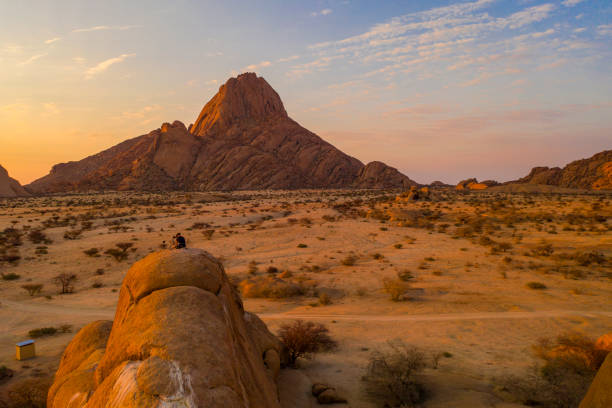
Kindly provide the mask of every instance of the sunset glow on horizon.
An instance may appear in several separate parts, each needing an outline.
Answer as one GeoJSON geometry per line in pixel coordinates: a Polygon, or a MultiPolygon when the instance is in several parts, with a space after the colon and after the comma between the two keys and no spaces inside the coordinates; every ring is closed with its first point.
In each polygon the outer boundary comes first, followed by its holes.
{"type": "Polygon", "coordinates": [[[176,120],[192,124],[203,106],[229,77],[251,70],[266,79],[282,98],[289,117],[363,163],[379,159],[422,184],[440,180],[451,184],[470,177],[506,181],[526,175],[533,166],[560,166],[612,147],[612,3],[593,0],[502,0],[402,2],[341,1],[161,1],[68,1],[3,2],[0,11],[0,164],[24,185],[48,173],[54,164],[81,159],[176,120]]]}

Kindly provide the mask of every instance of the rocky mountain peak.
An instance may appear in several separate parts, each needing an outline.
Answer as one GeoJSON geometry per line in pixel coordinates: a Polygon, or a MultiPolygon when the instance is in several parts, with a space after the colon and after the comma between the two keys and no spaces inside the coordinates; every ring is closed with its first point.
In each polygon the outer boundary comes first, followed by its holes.
{"type": "Polygon", "coordinates": [[[405,188],[417,184],[395,169],[380,162],[373,162],[366,166],[357,159],[346,154],[289,118],[278,94],[265,80],[252,72],[229,79],[204,107],[195,123],[187,128],[179,121],[162,123],[161,127],[143,135],[130,139],[101,152],[78,161],[55,165],[50,173],[27,186],[33,193],[49,193],[65,191],[135,190],[139,191],[196,190],[194,191],[318,188],[405,188]]]}
{"type": "Polygon", "coordinates": [[[287,118],[287,113],[279,96],[263,77],[258,77],[255,73],[245,73],[230,79],[220,87],[218,92],[204,107],[190,130],[192,134],[199,136],[220,132],[228,129],[234,125],[251,124],[275,118],[287,118]]]}
{"type": "Polygon", "coordinates": [[[26,196],[30,194],[22,187],[18,181],[10,177],[8,172],[5,168],[0,165],[0,197],[7,197],[26,196]]]}

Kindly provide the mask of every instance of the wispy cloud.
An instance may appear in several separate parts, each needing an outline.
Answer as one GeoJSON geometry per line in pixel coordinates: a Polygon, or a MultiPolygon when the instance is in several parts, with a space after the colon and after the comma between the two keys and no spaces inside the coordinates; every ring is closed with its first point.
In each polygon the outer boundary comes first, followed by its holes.
{"type": "Polygon", "coordinates": [[[337,55],[333,56],[328,56],[322,57],[310,62],[293,66],[287,74],[287,76],[294,77],[300,77],[307,74],[317,71],[325,70],[330,65],[332,61],[343,58],[343,55],[337,55]]]}
{"type": "Polygon", "coordinates": [[[330,14],[334,11],[333,10],[329,8],[326,8],[319,11],[312,12],[311,15],[312,17],[321,16],[325,16],[330,14]]]}
{"type": "Polygon", "coordinates": [[[55,37],[44,41],[45,44],[51,44],[61,40],[61,37],[55,37]]]}
{"type": "Polygon", "coordinates": [[[23,47],[19,45],[13,44],[8,44],[1,47],[0,48],[0,56],[3,55],[14,55],[19,54],[23,52],[23,47]]]}
{"type": "Polygon", "coordinates": [[[300,58],[300,56],[298,55],[294,55],[292,56],[278,59],[277,62],[279,63],[283,63],[292,61],[300,58]]]}
{"type": "Polygon", "coordinates": [[[567,7],[572,7],[586,0],[565,0],[561,2],[563,3],[562,4],[567,7]]]}
{"type": "Polygon", "coordinates": [[[252,64],[245,67],[245,70],[250,71],[255,71],[261,68],[268,67],[272,65],[272,63],[273,62],[265,60],[267,61],[263,61],[258,64],[252,64]]]}
{"type": "MultiPolygon", "coordinates": [[[[286,74],[290,78],[333,69],[341,59],[343,65],[357,67],[346,80],[365,79],[369,81],[383,81],[394,82],[402,76],[409,75],[412,82],[436,77],[445,78],[451,70],[456,78],[444,85],[464,87],[479,85],[493,78],[553,66],[552,57],[560,60],[577,62],[578,58],[572,60],[570,53],[590,47],[587,40],[581,41],[571,38],[572,32],[557,25],[542,28],[542,23],[555,14],[559,7],[551,2],[525,6],[505,15],[496,10],[495,15],[488,10],[497,0],[472,0],[398,16],[372,26],[363,33],[340,39],[318,43],[308,46],[312,55],[301,57],[306,62],[291,67],[286,74]]],[[[605,36],[609,29],[602,25],[598,33],[605,36]]]]}
{"type": "Polygon", "coordinates": [[[42,54],[37,54],[32,56],[26,60],[19,63],[17,65],[21,66],[25,66],[30,64],[39,59],[47,55],[47,53],[40,53],[42,54]]]}
{"type": "Polygon", "coordinates": [[[161,111],[162,107],[157,104],[152,105],[148,105],[141,108],[135,110],[127,111],[122,112],[120,118],[127,119],[143,119],[148,116],[156,112],[161,111]]]}
{"type": "Polygon", "coordinates": [[[95,26],[86,28],[81,28],[73,29],[71,33],[91,32],[96,31],[113,30],[117,30],[122,31],[140,27],[139,25],[114,26],[100,25],[99,26],[95,26]]]}
{"type": "Polygon", "coordinates": [[[43,103],[43,115],[46,116],[50,116],[59,114],[61,111],[58,106],[54,103],[53,102],[49,102],[47,103],[43,103]]]}
{"type": "Polygon", "coordinates": [[[603,25],[599,25],[597,28],[597,34],[601,36],[611,36],[612,34],[612,24],[607,24],[603,25]]]}
{"type": "Polygon", "coordinates": [[[85,73],[85,78],[90,79],[95,76],[105,71],[110,67],[115,64],[119,63],[123,61],[129,57],[135,56],[137,54],[121,54],[120,56],[111,58],[106,60],[99,63],[93,67],[89,68],[85,73]]]}

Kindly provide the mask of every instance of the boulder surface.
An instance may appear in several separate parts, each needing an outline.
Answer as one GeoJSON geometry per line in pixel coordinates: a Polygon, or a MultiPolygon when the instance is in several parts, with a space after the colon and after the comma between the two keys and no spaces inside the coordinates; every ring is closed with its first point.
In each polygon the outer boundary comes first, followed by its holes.
{"type": "Polygon", "coordinates": [[[47,408],[208,407],[236,408],[241,407],[264,408],[280,407],[276,380],[284,354],[282,345],[257,316],[244,311],[239,295],[230,283],[220,262],[203,250],[195,249],[162,250],[149,255],[132,266],[123,280],[114,322],[95,322],[81,329],[66,349],[48,395],[47,408]]]}
{"type": "Polygon", "coordinates": [[[612,353],[609,353],[601,367],[599,369],[587,393],[578,408],[608,408],[612,407],[612,353]]]}

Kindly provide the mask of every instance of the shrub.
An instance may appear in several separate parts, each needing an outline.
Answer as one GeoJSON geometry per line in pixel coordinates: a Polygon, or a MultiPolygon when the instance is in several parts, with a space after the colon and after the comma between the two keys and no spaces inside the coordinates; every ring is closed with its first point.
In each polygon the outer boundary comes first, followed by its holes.
{"type": "Polygon", "coordinates": [[[399,249],[401,249],[403,246],[403,244],[399,243],[395,244],[394,243],[394,248],[399,249]]]}
{"type": "Polygon", "coordinates": [[[308,321],[297,320],[291,324],[283,324],[280,329],[278,335],[280,339],[287,348],[288,356],[288,362],[291,366],[296,367],[298,358],[307,358],[320,351],[330,351],[337,347],[337,343],[328,334],[329,330],[324,325],[308,321]]]}
{"type": "Polygon", "coordinates": [[[109,248],[111,249],[107,249],[104,253],[111,256],[118,262],[120,262],[128,258],[128,255],[126,251],[123,251],[117,248],[109,248]]]}
{"type": "Polygon", "coordinates": [[[116,246],[118,248],[124,252],[124,253],[128,251],[127,250],[133,247],[133,243],[129,242],[125,242],[123,243],[117,243],[116,246]]]}
{"type": "Polygon", "coordinates": [[[301,243],[296,246],[299,248],[307,248],[307,245],[303,243],[301,243]]]}
{"type": "Polygon", "coordinates": [[[73,293],[74,289],[74,284],[77,280],[77,276],[74,274],[62,273],[58,275],[52,280],[61,288],[60,294],[73,293]]]}
{"type": "Polygon", "coordinates": [[[69,240],[75,240],[81,238],[82,232],[84,231],[77,229],[73,229],[65,231],[64,236],[63,234],[64,239],[69,240]]]}
{"type": "Polygon", "coordinates": [[[62,333],[68,333],[72,332],[72,325],[68,324],[62,324],[64,325],[60,325],[58,330],[62,333]]]}
{"type": "Polygon", "coordinates": [[[36,247],[35,254],[40,255],[44,254],[48,254],[48,247],[46,246],[38,246],[40,247],[36,247]]]}
{"type": "Polygon", "coordinates": [[[539,246],[538,246],[532,250],[532,254],[536,256],[551,256],[554,251],[554,250],[551,244],[544,244],[539,246]]]}
{"type": "Polygon", "coordinates": [[[372,352],[365,374],[362,378],[365,386],[365,393],[372,401],[380,407],[413,407],[424,401],[426,395],[424,386],[419,380],[418,375],[426,366],[424,353],[398,340],[388,343],[388,350],[372,352]]]}
{"type": "Polygon", "coordinates": [[[415,278],[415,277],[411,272],[411,271],[405,269],[397,272],[398,279],[399,279],[402,281],[409,281],[415,278]]]}
{"type": "Polygon", "coordinates": [[[42,243],[49,244],[52,242],[46,235],[42,230],[41,230],[35,229],[37,230],[31,230],[28,234],[28,239],[34,244],[38,244],[42,243]]]}
{"type": "Polygon", "coordinates": [[[596,251],[590,251],[592,252],[580,253],[576,253],[575,259],[578,264],[582,266],[588,266],[594,263],[601,264],[605,263],[606,259],[604,255],[596,251]]]}
{"type": "Polygon", "coordinates": [[[385,278],[383,281],[383,288],[384,292],[390,295],[392,301],[399,301],[403,300],[403,296],[410,287],[411,286],[407,283],[398,279],[385,278]]]}
{"type": "Polygon", "coordinates": [[[356,263],[357,259],[355,256],[351,255],[348,256],[341,260],[342,265],[348,266],[352,266],[356,263]]]}
{"type": "Polygon", "coordinates": [[[507,242],[500,242],[497,246],[497,248],[503,252],[505,252],[513,248],[512,244],[507,242]]]}
{"type": "Polygon", "coordinates": [[[536,282],[534,281],[532,282],[528,282],[526,285],[528,288],[536,290],[540,290],[547,289],[547,286],[544,284],[540,282],[536,282]]]}
{"type": "Polygon", "coordinates": [[[546,338],[540,339],[533,349],[536,355],[543,361],[542,365],[535,365],[523,376],[506,376],[499,380],[499,390],[509,394],[523,404],[554,408],[573,408],[579,405],[597,371],[603,362],[608,352],[595,347],[595,341],[581,334],[573,332],[567,332],[559,336],[554,340],[546,338]]]}
{"type": "Polygon", "coordinates": [[[53,327],[42,327],[44,328],[39,328],[31,330],[28,332],[28,336],[34,338],[38,338],[47,336],[51,336],[57,333],[57,328],[53,327]]]}
{"type": "Polygon", "coordinates": [[[33,296],[40,293],[43,287],[43,284],[25,284],[21,286],[23,289],[27,291],[30,296],[33,296]]]}
{"type": "Polygon", "coordinates": [[[28,378],[12,384],[7,393],[9,398],[7,408],[45,408],[46,404],[47,394],[52,382],[52,377],[46,378],[28,378]]]}
{"type": "Polygon", "coordinates": [[[247,298],[265,298],[280,299],[304,295],[304,290],[301,286],[270,275],[267,276],[260,276],[243,280],[239,285],[242,295],[247,298]]]}
{"type": "Polygon", "coordinates": [[[594,340],[578,332],[569,331],[559,335],[555,340],[547,338],[541,338],[533,348],[535,355],[548,363],[560,360],[565,365],[571,366],[574,371],[579,371],[586,370],[597,371],[607,356],[608,351],[597,347],[594,340]]]}
{"type": "Polygon", "coordinates": [[[20,275],[12,272],[8,273],[2,273],[2,275],[1,275],[3,280],[11,281],[12,280],[16,280],[20,278],[20,275]]]}
{"type": "Polygon", "coordinates": [[[10,369],[4,365],[1,365],[0,368],[0,384],[1,384],[7,379],[12,377],[13,375],[13,370],[10,369]]]}
{"type": "Polygon", "coordinates": [[[202,235],[203,233],[205,239],[210,240],[211,240],[213,235],[215,231],[214,229],[208,229],[202,232],[202,235]]]}
{"type": "Polygon", "coordinates": [[[91,248],[83,251],[87,256],[94,257],[99,257],[99,250],[96,248],[91,248]]]}
{"type": "Polygon", "coordinates": [[[326,293],[321,293],[319,296],[319,303],[322,305],[328,305],[332,303],[331,297],[326,293]]]}

